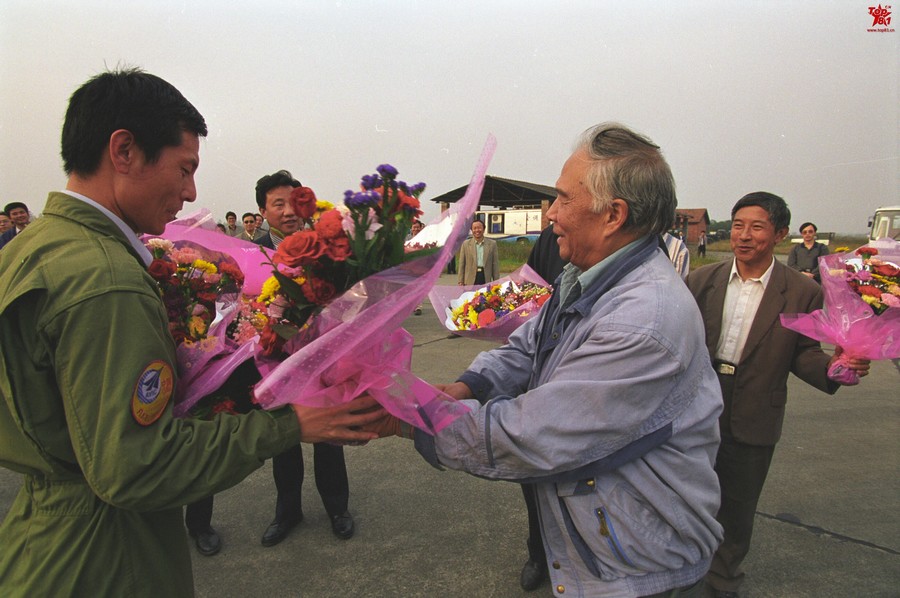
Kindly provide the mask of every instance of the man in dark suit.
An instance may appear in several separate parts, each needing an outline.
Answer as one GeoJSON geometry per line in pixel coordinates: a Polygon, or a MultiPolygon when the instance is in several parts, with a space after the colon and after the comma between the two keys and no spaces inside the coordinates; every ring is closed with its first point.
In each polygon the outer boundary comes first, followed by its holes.
{"type": "MultiPolygon", "coordinates": [[[[839,385],[827,377],[828,366],[843,350],[838,346],[832,358],[821,350],[818,342],[782,327],[779,316],[783,313],[807,313],[822,307],[821,288],[812,280],[774,260],[774,248],[788,233],[790,213],[784,199],[769,193],[757,192],[743,196],[732,209],[731,245],[734,259],[701,268],[690,274],[686,282],[700,309],[706,332],[706,343],[722,389],[725,408],[720,418],[721,442],[715,465],[721,488],[722,500],[717,517],[726,534],[713,560],[707,580],[717,598],[736,598],[744,576],[740,566],[750,547],[755,511],[781,430],[785,410],[788,373],[792,372],[807,383],[829,394],[835,393],[839,385]]],[[[868,373],[869,361],[853,360],[851,366],[862,376],[868,373]]]]}
{"type": "Polygon", "coordinates": [[[12,224],[10,228],[0,235],[0,249],[9,242],[30,223],[30,214],[26,205],[21,202],[11,202],[5,206],[4,212],[9,218],[12,224]]]}
{"type": "MultiPolygon", "coordinates": [[[[354,531],[354,521],[348,510],[349,486],[344,456],[343,447],[326,443],[314,443],[314,470],[316,486],[331,522],[333,534],[342,539],[352,538],[354,531]]],[[[275,518],[262,535],[262,545],[271,546],[280,543],[303,518],[301,503],[301,491],[304,474],[304,464],[301,447],[297,446],[273,458],[273,472],[277,493],[275,518]]],[[[269,225],[269,231],[254,242],[275,250],[284,238],[300,229],[303,223],[295,211],[290,200],[291,191],[302,184],[285,169],[260,178],[256,186],[256,199],[260,212],[269,225]]]]}

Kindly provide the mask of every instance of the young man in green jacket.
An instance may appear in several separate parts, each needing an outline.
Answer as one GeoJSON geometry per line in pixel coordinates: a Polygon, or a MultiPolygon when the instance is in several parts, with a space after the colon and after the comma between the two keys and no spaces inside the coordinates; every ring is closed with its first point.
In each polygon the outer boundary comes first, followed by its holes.
{"type": "Polygon", "coordinates": [[[0,528],[0,596],[192,596],[191,562],[180,507],[234,485],[271,457],[302,441],[366,441],[374,436],[352,429],[385,414],[381,410],[356,414],[375,405],[368,399],[329,409],[298,408],[236,416],[220,415],[211,421],[172,418],[175,381],[175,346],[156,284],[147,272],[150,256],[137,234],[160,234],[183,206],[197,197],[193,176],[199,164],[199,138],[208,132],[203,117],[175,88],[158,77],[135,70],[104,73],[83,84],[71,97],[62,133],[62,154],[68,181],[65,192],[50,193],[43,216],[4,249],[0,261],[0,465],[24,474],[24,484],[0,528]]]}

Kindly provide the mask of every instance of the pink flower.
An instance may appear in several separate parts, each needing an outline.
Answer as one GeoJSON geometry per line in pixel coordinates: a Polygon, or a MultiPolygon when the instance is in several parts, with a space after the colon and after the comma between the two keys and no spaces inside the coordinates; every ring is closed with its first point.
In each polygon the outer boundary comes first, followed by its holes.
{"type": "Polygon", "coordinates": [[[886,306],[891,307],[900,307],[900,298],[892,294],[883,293],[880,299],[886,306]]]}
{"type": "MultiPolygon", "coordinates": [[[[369,208],[368,220],[369,224],[367,231],[365,233],[365,239],[369,240],[373,239],[376,231],[383,227],[377,220],[377,216],[373,208],[369,208]]],[[[343,229],[344,229],[350,237],[355,237],[355,225],[352,212],[349,212],[344,215],[342,222],[343,229]]]]}
{"type": "Polygon", "coordinates": [[[179,248],[172,251],[170,256],[172,260],[178,264],[192,264],[195,260],[202,259],[200,253],[193,249],[188,247],[179,248]]]}
{"type": "Polygon", "coordinates": [[[268,314],[271,318],[280,319],[283,317],[285,309],[291,304],[283,295],[277,295],[268,306],[268,314]]]}

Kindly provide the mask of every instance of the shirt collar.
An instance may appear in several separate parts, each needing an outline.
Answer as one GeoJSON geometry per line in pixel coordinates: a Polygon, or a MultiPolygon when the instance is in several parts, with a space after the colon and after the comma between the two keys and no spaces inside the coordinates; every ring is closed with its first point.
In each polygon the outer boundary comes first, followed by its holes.
{"type": "MultiPolygon", "coordinates": [[[[774,267],[775,259],[773,255],[771,263],[765,272],[758,278],[748,278],[747,281],[758,281],[762,284],[763,288],[766,288],[772,274],[774,267]]],[[[736,259],[734,259],[732,265],[731,272],[729,278],[729,284],[736,276],[739,281],[742,281],[736,266],[736,259]]]]}
{"type": "Polygon", "coordinates": [[[135,233],[123,220],[105,207],[93,200],[79,193],[69,190],[63,190],[62,192],[95,208],[103,214],[118,227],[141,258],[145,265],[149,266],[153,259],[152,255],[135,233]]]}
{"type": "Polygon", "coordinates": [[[619,257],[641,241],[644,237],[640,237],[624,246],[612,254],[588,269],[583,271],[573,264],[569,263],[564,267],[562,279],[560,282],[561,290],[560,300],[562,304],[566,304],[572,301],[567,301],[568,296],[577,282],[578,294],[570,300],[576,299],[581,293],[585,289],[589,288],[609,266],[615,262],[619,257]]]}

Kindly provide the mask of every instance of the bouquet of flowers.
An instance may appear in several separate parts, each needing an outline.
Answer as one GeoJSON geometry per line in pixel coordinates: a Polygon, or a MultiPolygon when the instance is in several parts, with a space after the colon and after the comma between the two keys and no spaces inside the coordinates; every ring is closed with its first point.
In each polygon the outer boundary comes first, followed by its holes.
{"type": "MultiPolygon", "coordinates": [[[[439,250],[427,255],[404,255],[403,240],[418,209],[415,200],[416,191],[395,180],[396,169],[381,167],[377,175],[363,178],[362,191],[345,193],[345,205],[349,212],[343,220],[351,249],[346,261],[349,289],[318,305],[301,324],[293,323],[298,329],[282,347],[284,355],[275,366],[261,369],[263,379],[254,389],[255,401],[266,409],[292,403],[314,406],[330,406],[346,402],[363,392],[369,393],[391,414],[425,431],[436,433],[469,409],[410,373],[412,338],[400,325],[424,297],[465,238],[476,208],[495,141],[490,137],[465,195],[433,224],[453,222],[439,250]]],[[[276,268],[284,268],[273,259],[276,268]]],[[[289,308],[291,298],[285,296],[289,308]]]]}
{"type": "Polygon", "coordinates": [[[429,294],[432,305],[447,329],[455,334],[488,340],[498,340],[505,341],[514,330],[539,313],[540,309],[551,294],[551,286],[526,264],[507,276],[492,282],[485,286],[460,287],[446,286],[435,286],[429,294]]]}
{"type": "Polygon", "coordinates": [[[210,250],[192,241],[180,240],[176,242],[162,238],[150,238],[145,243],[154,258],[147,270],[158,283],[169,321],[169,329],[176,343],[176,354],[179,373],[176,413],[183,416],[197,406],[199,412],[230,410],[229,405],[211,396],[203,405],[197,405],[200,399],[216,388],[231,371],[252,354],[252,347],[243,350],[226,332],[240,305],[239,298],[245,275],[229,254],[210,250]],[[231,355],[230,359],[221,360],[223,355],[231,355]]]}
{"type": "Polygon", "coordinates": [[[378,174],[362,176],[361,192],[346,191],[345,196],[346,214],[334,208],[316,212],[317,201],[313,190],[302,186],[294,189],[289,197],[295,212],[303,221],[303,228],[283,239],[269,262],[273,276],[265,282],[257,301],[266,307],[268,320],[261,332],[260,343],[264,356],[278,356],[283,352],[291,353],[312,339],[306,334],[296,336],[300,331],[309,331],[308,320],[336,297],[363,278],[401,263],[404,258],[403,241],[413,220],[420,214],[418,197],[426,187],[423,182],[411,187],[396,179],[397,169],[388,164],[377,167],[378,174]]]}
{"type": "Polygon", "coordinates": [[[845,366],[848,358],[876,359],[894,359],[900,357],[900,255],[900,242],[889,240],[878,240],[853,252],[837,253],[819,258],[824,298],[824,307],[809,314],[781,315],[782,326],[812,338],[841,346],[845,353],[829,368],[829,378],[847,385],[858,383],[858,377],[854,371],[845,366]]]}

